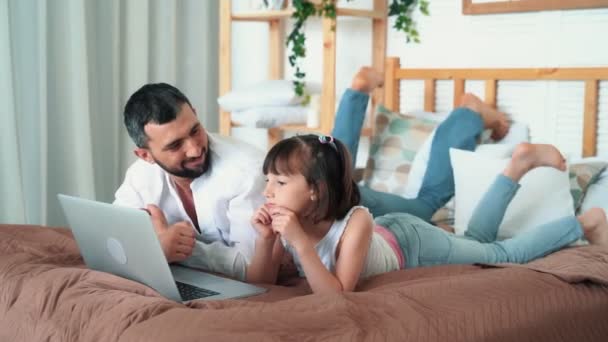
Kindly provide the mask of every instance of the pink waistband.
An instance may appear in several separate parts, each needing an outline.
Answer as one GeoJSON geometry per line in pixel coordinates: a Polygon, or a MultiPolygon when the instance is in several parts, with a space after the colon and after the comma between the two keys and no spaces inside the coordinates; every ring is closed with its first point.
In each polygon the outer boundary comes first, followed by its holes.
{"type": "Polygon", "coordinates": [[[393,233],[384,227],[376,224],[374,231],[384,238],[391,248],[397,257],[399,264],[399,269],[405,269],[405,258],[400,247],[396,238],[393,233]]]}

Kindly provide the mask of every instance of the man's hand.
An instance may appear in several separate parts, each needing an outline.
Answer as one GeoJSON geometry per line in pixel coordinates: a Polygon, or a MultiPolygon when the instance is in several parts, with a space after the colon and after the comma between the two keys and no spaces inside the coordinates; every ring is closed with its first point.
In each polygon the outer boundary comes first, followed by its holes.
{"type": "Polygon", "coordinates": [[[169,226],[162,210],[155,205],[147,205],[147,210],[149,211],[154,228],[164,253],[169,263],[182,261],[191,256],[195,242],[195,237],[193,228],[189,222],[181,221],[169,226]]]}

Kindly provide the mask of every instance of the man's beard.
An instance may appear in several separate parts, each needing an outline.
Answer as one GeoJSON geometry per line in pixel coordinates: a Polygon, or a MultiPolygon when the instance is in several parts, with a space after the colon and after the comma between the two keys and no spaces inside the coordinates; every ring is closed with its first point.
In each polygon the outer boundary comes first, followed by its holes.
{"type": "Polygon", "coordinates": [[[202,154],[204,157],[204,161],[202,165],[194,169],[188,168],[185,165],[189,162],[198,158],[199,157],[189,159],[182,161],[181,165],[181,169],[173,169],[168,167],[153,157],[156,163],[164,170],[168,173],[174,176],[182,178],[194,179],[199,177],[207,171],[211,165],[211,154],[208,149],[202,154]]]}

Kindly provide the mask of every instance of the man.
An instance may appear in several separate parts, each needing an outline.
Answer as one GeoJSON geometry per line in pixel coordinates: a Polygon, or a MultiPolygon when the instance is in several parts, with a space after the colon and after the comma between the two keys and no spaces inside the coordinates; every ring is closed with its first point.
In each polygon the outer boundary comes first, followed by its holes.
{"type": "Polygon", "coordinates": [[[129,98],[124,110],[124,122],[129,134],[136,146],[134,153],[139,159],[127,169],[124,181],[115,194],[114,204],[136,208],[147,208],[150,214],[162,248],[169,262],[180,262],[189,266],[198,267],[243,279],[248,259],[253,253],[255,233],[249,222],[253,210],[263,203],[262,191],[264,183],[261,167],[263,153],[250,146],[225,137],[210,135],[205,131],[187,97],[171,85],[160,83],[144,85],[129,98]]]}

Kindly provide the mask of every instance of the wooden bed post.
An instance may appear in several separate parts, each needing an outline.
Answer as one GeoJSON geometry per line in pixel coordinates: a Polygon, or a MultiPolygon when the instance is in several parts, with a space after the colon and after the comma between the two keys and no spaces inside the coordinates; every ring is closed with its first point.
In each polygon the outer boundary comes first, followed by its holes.
{"type": "Polygon", "coordinates": [[[497,80],[495,79],[490,79],[485,81],[485,102],[495,108],[496,108],[497,104],[497,80]]]}
{"type": "Polygon", "coordinates": [[[427,79],[426,81],[425,79],[424,90],[424,111],[430,112],[434,112],[435,110],[436,85],[436,80],[434,79],[427,79]]]}
{"type": "MultiPolygon", "coordinates": [[[[372,65],[375,70],[384,73],[384,67],[386,56],[387,24],[387,18],[385,15],[380,18],[373,18],[372,23],[372,44],[373,48],[372,55],[372,65]]],[[[369,117],[369,122],[375,122],[374,116],[377,103],[381,103],[384,97],[384,87],[379,87],[374,90],[372,98],[371,109],[369,117]]],[[[374,0],[374,11],[378,11],[382,13],[387,13],[387,0],[374,0]]]]}
{"type": "MultiPolygon", "coordinates": [[[[220,3],[220,17],[219,40],[219,51],[220,55],[219,62],[219,97],[230,91],[231,85],[231,68],[229,64],[232,60],[231,55],[231,22],[230,18],[232,14],[231,4],[231,0],[222,0],[220,3]]],[[[227,112],[220,109],[219,131],[221,135],[229,136],[231,132],[231,121],[230,112],[227,112]]]]}
{"type": "MultiPolygon", "coordinates": [[[[268,52],[269,56],[269,63],[268,68],[270,80],[278,80],[283,78],[284,72],[284,50],[283,46],[284,42],[284,28],[282,20],[279,19],[269,20],[268,30],[269,28],[269,48],[268,52]]],[[[267,147],[269,148],[284,138],[283,131],[278,128],[274,127],[267,130],[267,147]]]]}
{"type": "Polygon", "coordinates": [[[400,66],[400,62],[399,58],[395,57],[390,57],[386,59],[385,70],[385,97],[384,106],[388,109],[392,111],[399,111],[400,81],[397,77],[396,73],[400,66]]]}
{"type": "Polygon", "coordinates": [[[453,103],[454,108],[458,107],[460,103],[463,93],[464,95],[465,89],[465,80],[460,78],[456,78],[453,80],[454,84],[453,103]]]}
{"type": "Polygon", "coordinates": [[[269,49],[268,53],[269,59],[269,80],[276,80],[283,79],[284,73],[284,50],[283,45],[285,40],[284,33],[284,28],[282,20],[278,19],[269,21],[269,49]]]}
{"type": "Polygon", "coordinates": [[[324,134],[330,134],[333,125],[335,109],[335,89],[336,55],[336,19],[328,18],[324,17],[322,20],[323,34],[323,85],[321,98],[320,131],[324,134]]]}
{"type": "Polygon", "coordinates": [[[598,80],[587,80],[585,83],[584,112],[584,120],[583,127],[584,125],[583,137],[583,152],[582,150],[583,157],[595,156],[597,152],[597,133],[598,119],[597,115],[598,107],[598,80]]]}

